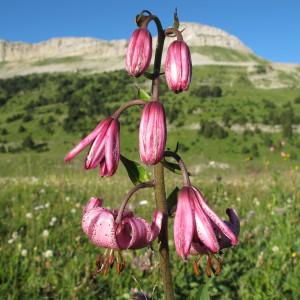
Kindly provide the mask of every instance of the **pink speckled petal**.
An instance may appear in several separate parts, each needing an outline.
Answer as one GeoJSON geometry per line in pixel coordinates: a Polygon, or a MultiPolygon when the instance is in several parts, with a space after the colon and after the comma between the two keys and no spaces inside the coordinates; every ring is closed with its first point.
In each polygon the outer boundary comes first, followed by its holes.
{"type": "Polygon", "coordinates": [[[119,127],[119,121],[114,119],[111,123],[109,128],[107,131],[106,135],[105,154],[105,162],[107,170],[107,176],[112,176],[115,172],[117,169],[120,157],[120,148],[119,127]]]}
{"type": "Polygon", "coordinates": [[[203,196],[200,191],[193,187],[200,205],[205,213],[209,218],[214,225],[230,240],[232,245],[236,245],[238,242],[238,240],[236,236],[233,231],[229,228],[223,220],[219,218],[217,214],[209,207],[205,201],[203,196]]]}
{"type": "Polygon", "coordinates": [[[188,256],[193,236],[194,232],[195,225],[194,220],[193,203],[190,198],[190,187],[184,187],[179,191],[178,198],[177,207],[174,222],[174,239],[177,253],[184,259],[188,256]]]}
{"type": "Polygon", "coordinates": [[[85,213],[92,209],[97,207],[101,207],[103,202],[103,200],[99,198],[92,197],[88,202],[84,208],[83,211],[83,213],[85,213]]]}
{"type": "Polygon", "coordinates": [[[219,251],[219,246],[212,224],[211,224],[209,219],[204,212],[197,199],[195,192],[192,190],[190,192],[194,194],[193,199],[195,211],[195,217],[196,229],[198,237],[203,244],[212,252],[215,253],[219,251]]]}
{"type": "Polygon", "coordinates": [[[106,135],[109,128],[113,119],[111,118],[107,118],[107,119],[103,121],[103,125],[102,129],[99,133],[92,145],[90,149],[86,158],[85,164],[85,168],[88,169],[96,168],[104,157],[105,153],[105,145],[107,141],[106,139],[106,135]]]}
{"type": "Polygon", "coordinates": [[[119,247],[116,240],[116,229],[114,217],[112,213],[105,209],[104,208],[94,225],[93,230],[89,236],[91,241],[96,245],[100,247],[108,248],[113,249],[119,249],[119,247]]]}
{"type": "Polygon", "coordinates": [[[84,148],[94,141],[97,136],[102,130],[103,126],[105,126],[106,120],[102,120],[93,131],[82,140],[66,155],[64,159],[65,161],[69,161],[79,154],[84,148]]]}

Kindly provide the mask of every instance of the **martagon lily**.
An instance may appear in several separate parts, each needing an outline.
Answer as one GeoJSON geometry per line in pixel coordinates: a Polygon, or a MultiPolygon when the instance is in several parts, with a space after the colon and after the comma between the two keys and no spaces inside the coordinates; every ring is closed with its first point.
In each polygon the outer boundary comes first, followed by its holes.
{"type": "Polygon", "coordinates": [[[86,157],[85,164],[85,169],[92,169],[98,166],[100,167],[100,176],[112,176],[117,169],[120,157],[120,151],[119,122],[117,118],[109,117],[99,123],[95,129],[75,146],[66,156],[64,160],[69,161],[73,159],[76,156],[84,149],[88,146],[91,145],[90,149],[86,157]]]}
{"type": "Polygon", "coordinates": [[[200,263],[200,259],[202,255],[207,255],[207,263],[206,272],[210,277],[212,265],[218,266],[215,268],[216,274],[220,272],[220,263],[212,254],[218,253],[221,249],[233,246],[238,243],[239,225],[238,217],[233,209],[228,209],[227,213],[229,216],[229,222],[221,220],[218,216],[207,204],[203,196],[199,190],[192,186],[184,186],[179,192],[176,213],[174,223],[174,239],[177,253],[185,260],[190,255],[200,255],[200,256],[193,268],[197,270],[200,263]]]}
{"type": "Polygon", "coordinates": [[[145,219],[134,216],[133,212],[129,210],[125,210],[122,214],[121,222],[117,224],[116,219],[118,214],[118,210],[110,210],[102,207],[102,200],[98,198],[91,198],[85,207],[83,212],[82,225],[83,230],[89,238],[92,243],[99,247],[110,249],[110,251],[105,253],[102,259],[100,270],[105,272],[106,269],[114,263],[116,254],[117,266],[117,272],[121,271],[120,266],[125,265],[119,250],[132,249],[138,249],[146,247],[152,243],[154,239],[156,239],[161,229],[163,214],[159,211],[155,211],[153,215],[153,220],[151,226],[145,219]]]}

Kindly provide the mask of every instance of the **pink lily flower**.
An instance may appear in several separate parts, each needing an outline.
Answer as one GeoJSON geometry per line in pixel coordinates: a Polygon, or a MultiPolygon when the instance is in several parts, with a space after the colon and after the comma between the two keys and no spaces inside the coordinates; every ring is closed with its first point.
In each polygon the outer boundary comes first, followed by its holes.
{"type": "Polygon", "coordinates": [[[137,28],[133,33],[130,39],[126,55],[126,69],[129,75],[136,77],[138,77],[144,73],[149,66],[151,61],[152,53],[152,37],[149,31],[145,28],[137,28]]]}
{"type": "MultiPolygon", "coordinates": [[[[181,189],[179,193],[176,213],[174,223],[174,239],[177,253],[183,258],[186,259],[189,254],[192,254],[194,245],[204,246],[208,253],[217,253],[221,248],[229,243],[235,246],[238,242],[237,236],[232,227],[219,218],[215,212],[207,205],[202,195],[195,187],[186,186],[181,189]],[[224,244],[220,243],[224,241],[224,244]]],[[[234,219],[235,222],[233,226],[236,226],[236,220],[234,219]]],[[[233,217],[232,213],[229,215],[233,217]]]]}
{"type": "Polygon", "coordinates": [[[108,118],[100,122],[95,129],[74,147],[66,156],[64,160],[67,162],[71,160],[81,152],[85,148],[89,145],[91,145],[90,149],[86,157],[85,164],[85,169],[93,169],[100,165],[100,176],[112,176],[117,169],[120,157],[120,148],[119,125],[119,121],[109,116],[108,118]]]}
{"type": "Polygon", "coordinates": [[[139,130],[139,145],[140,157],[143,162],[148,165],[153,165],[159,162],[163,158],[166,142],[166,138],[167,134],[166,129],[166,120],[164,108],[160,102],[156,101],[152,101],[147,103],[144,107],[141,118],[139,130]]]}
{"type": "Polygon", "coordinates": [[[143,248],[151,244],[153,240],[157,238],[161,228],[163,216],[161,212],[155,210],[153,217],[152,226],[145,220],[139,217],[135,217],[132,211],[125,211],[123,214],[121,224],[116,224],[115,220],[117,216],[118,211],[114,210],[110,211],[102,206],[102,200],[97,198],[91,198],[85,207],[82,220],[82,226],[83,230],[87,235],[93,244],[99,247],[109,248],[114,250],[135,249],[143,248]]]}
{"type": "Polygon", "coordinates": [[[188,90],[191,79],[192,73],[192,65],[190,52],[189,48],[185,42],[181,40],[176,41],[172,42],[167,51],[165,63],[165,74],[167,83],[169,88],[176,93],[180,93],[180,92],[188,90]]]}

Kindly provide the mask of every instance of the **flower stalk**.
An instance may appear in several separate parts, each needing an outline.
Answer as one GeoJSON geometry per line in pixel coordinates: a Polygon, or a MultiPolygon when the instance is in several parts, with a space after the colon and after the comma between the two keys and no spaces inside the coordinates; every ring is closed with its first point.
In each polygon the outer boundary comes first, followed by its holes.
{"type": "MultiPolygon", "coordinates": [[[[173,282],[172,278],[169,254],[168,235],[168,210],[166,196],[164,177],[164,168],[161,162],[160,162],[154,166],[154,180],[155,184],[154,188],[155,192],[156,208],[165,215],[164,216],[160,233],[158,237],[159,245],[159,251],[160,265],[161,273],[163,281],[165,298],[167,300],[174,300],[174,295],[173,282]]],[[[161,62],[163,49],[165,38],[165,33],[162,27],[160,20],[156,17],[152,18],[156,24],[158,32],[157,47],[156,46],[154,65],[152,84],[152,101],[159,101],[160,76],[161,62]]]]}

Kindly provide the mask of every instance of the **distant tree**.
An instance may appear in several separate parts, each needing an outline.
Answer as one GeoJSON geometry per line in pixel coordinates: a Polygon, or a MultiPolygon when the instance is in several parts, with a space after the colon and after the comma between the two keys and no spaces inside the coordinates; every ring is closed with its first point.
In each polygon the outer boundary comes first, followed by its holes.
{"type": "Polygon", "coordinates": [[[26,132],[28,130],[22,125],[21,125],[18,130],[20,133],[26,132]]]}
{"type": "Polygon", "coordinates": [[[29,149],[33,149],[35,145],[35,144],[31,136],[30,135],[28,136],[23,140],[22,144],[23,148],[29,149]]]}

